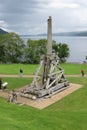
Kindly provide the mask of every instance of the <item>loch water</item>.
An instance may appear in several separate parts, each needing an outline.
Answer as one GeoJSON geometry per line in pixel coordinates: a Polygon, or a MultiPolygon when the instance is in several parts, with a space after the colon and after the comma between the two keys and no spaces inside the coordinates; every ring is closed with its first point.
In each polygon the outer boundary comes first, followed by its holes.
{"type": "MultiPolygon", "coordinates": [[[[83,37],[77,36],[79,37],[75,36],[53,36],[52,39],[54,40],[58,43],[64,43],[68,44],[70,51],[70,55],[67,59],[67,62],[76,63],[83,63],[83,61],[86,61],[87,51],[87,37],[83,37]]],[[[34,39],[41,39],[46,38],[47,40],[46,36],[31,36],[25,35],[20,37],[26,42],[29,38],[33,40],[34,39]]]]}

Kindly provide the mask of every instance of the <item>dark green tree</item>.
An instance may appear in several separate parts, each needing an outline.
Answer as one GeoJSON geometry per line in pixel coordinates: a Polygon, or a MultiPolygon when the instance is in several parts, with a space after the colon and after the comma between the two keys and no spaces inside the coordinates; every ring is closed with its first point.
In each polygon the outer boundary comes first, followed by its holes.
{"type": "Polygon", "coordinates": [[[3,35],[1,39],[0,38],[0,43],[2,43],[3,48],[2,55],[4,55],[5,62],[8,63],[6,62],[16,63],[21,62],[22,57],[24,49],[25,46],[23,40],[19,37],[20,36],[15,33],[9,33],[4,35],[3,35]]]}
{"type": "MultiPolygon", "coordinates": [[[[34,40],[28,39],[27,44],[25,51],[25,62],[28,63],[33,63],[31,64],[35,63],[39,63],[41,55],[46,54],[47,50],[46,51],[47,40],[46,39],[34,40]]],[[[52,47],[55,52],[59,57],[60,58],[60,62],[65,62],[67,57],[69,56],[69,48],[67,44],[63,43],[59,43],[59,44],[55,42],[57,41],[53,41],[53,43],[52,47]]]]}
{"type": "Polygon", "coordinates": [[[5,44],[6,40],[6,35],[0,34],[0,63],[5,63],[6,62],[5,51],[6,50],[4,42],[5,44]]]}
{"type": "Polygon", "coordinates": [[[25,62],[29,63],[33,63],[31,64],[35,63],[36,63],[36,64],[40,62],[40,57],[43,53],[44,55],[46,51],[46,46],[47,40],[43,39],[38,40],[34,40],[28,39],[27,44],[25,51],[25,62]]]}
{"type": "Polygon", "coordinates": [[[69,49],[68,45],[64,43],[59,43],[58,45],[55,41],[53,44],[53,48],[58,56],[59,56],[60,60],[60,62],[66,62],[66,60],[69,56],[69,49]]]}
{"type": "Polygon", "coordinates": [[[0,63],[4,63],[5,61],[5,46],[4,45],[0,43],[0,63]]]}

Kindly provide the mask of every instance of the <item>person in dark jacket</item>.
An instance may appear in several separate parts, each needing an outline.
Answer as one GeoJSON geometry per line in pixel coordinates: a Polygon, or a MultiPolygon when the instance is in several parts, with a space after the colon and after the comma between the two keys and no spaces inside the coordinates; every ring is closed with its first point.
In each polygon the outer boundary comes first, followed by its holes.
{"type": "Polygon", "coordinates": [[[20,77],[24,76],[23,75],[23,71],[20,67],[20,77]]]}
{"type": "Polygon", "coordinates": [[[0,77],[0,90],[2,87],[2,79],[0,77]]]}

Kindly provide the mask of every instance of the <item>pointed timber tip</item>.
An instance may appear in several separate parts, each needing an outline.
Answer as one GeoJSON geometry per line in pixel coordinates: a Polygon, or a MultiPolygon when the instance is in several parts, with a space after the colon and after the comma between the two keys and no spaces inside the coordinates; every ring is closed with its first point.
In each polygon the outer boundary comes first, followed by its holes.
{"type": "Polygon", "coordinates": [[[51,16],[49,16],[49,19],[51,19],[51,16]]]}

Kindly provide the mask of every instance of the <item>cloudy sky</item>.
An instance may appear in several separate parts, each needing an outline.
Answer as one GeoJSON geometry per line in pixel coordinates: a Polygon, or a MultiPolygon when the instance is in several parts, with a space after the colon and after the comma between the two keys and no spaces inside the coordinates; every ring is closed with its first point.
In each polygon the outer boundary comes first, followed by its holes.
{"type": "Polygon", "coordinates": [[[84,31],[82,30],[87,30],[87,0],[0,0],[0,28],[4,29],[8,31],[15,32],[19,34],[28,34],[30,35],[35,34],[46,33],[47,31],[47,20],[50,15],[52,18],[53,33],[59,32],[76,31],[80,31],[78,30],[84,31]]]}

